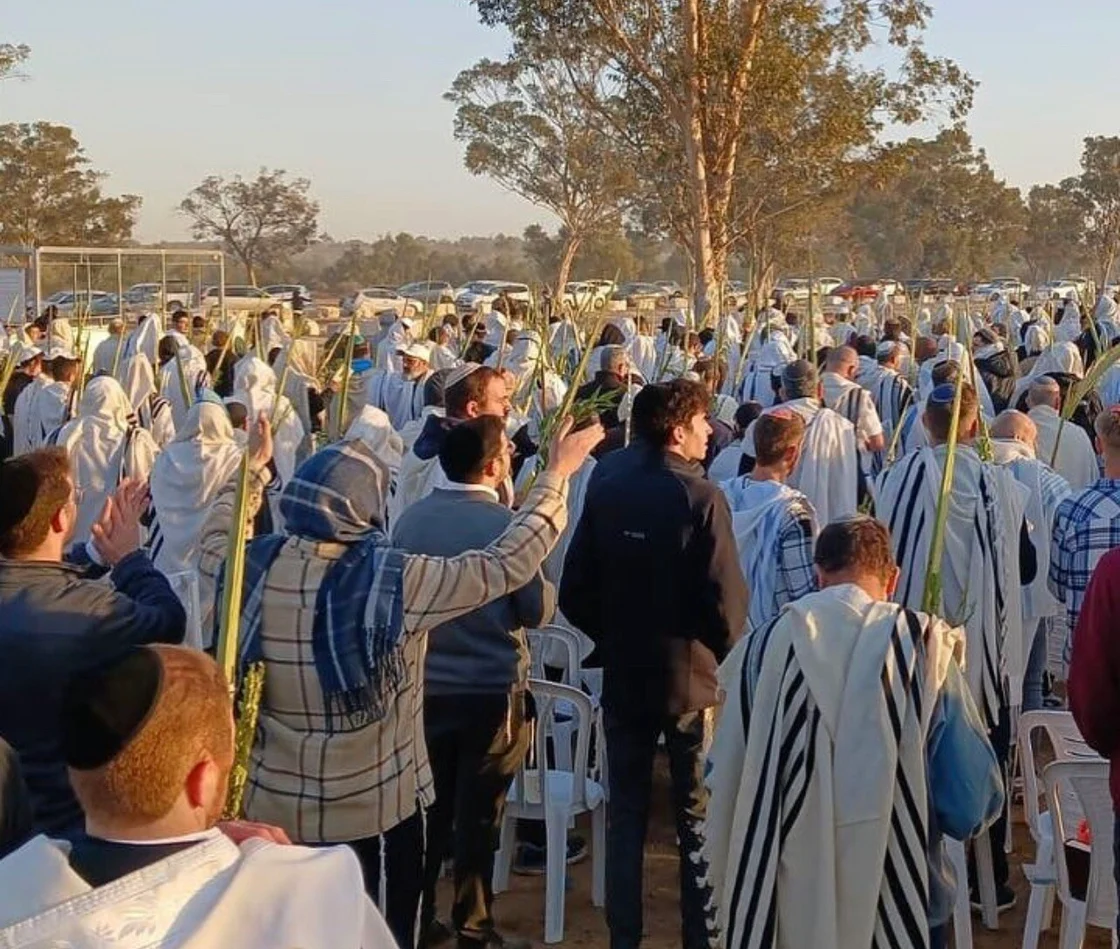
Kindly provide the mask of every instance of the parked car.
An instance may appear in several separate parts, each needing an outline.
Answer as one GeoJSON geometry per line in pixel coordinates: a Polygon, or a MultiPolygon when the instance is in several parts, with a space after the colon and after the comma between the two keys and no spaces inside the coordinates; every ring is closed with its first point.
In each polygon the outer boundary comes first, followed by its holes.
{"type": "Polygon", "coordinates": [[[966,286],[962,286],[950,278],[915,278],[903,282],[903,289],[907,296],[913,298],[923,295],[927,297],[967,294],[969,290],[966,286]]]}
{"type": "Polygon", "coordinates": [[[60,315],[80,315],[101,316],[117,314],[120,308],[120,302],[116,294],[98,290],[80,291],[59,291],[44,299],[43,308],[54,306],[60,315]]]}
{"type": "Polygon", "coordinates": [[[474,312],[484,305],[492,305],[504,293],[513,301],[527,305],[532,301],[529,285],[504,281],[477,281],[468,285],[455,301],[457,312],[463,314],[474,312]]]}
{"type": "Polygon", "coordinates": [[[597,287],[590,283],[577,281],[567,283],[561,300],[562,304],[578,312],[584,312],[596,309],[601,309],[605,304],[605,299],[597,287]]]}
{"type": "Polygon", "coordinates": [[[991,281],[991,286],[994,292],[999,292],[1006,295],[1010,298],[1024,299],[1031,291],[1031,286],[1018,278],[1006,277],[996,278],[991,281]]]}
{"type": "Polygon", "coordinates": [[[161,309],[165,306],[168,311],[178,308],[190,309],[194,302],[194,294],[188,282],[181,280],[174,281],[170,280],[166,282],[166,295],[163,282],[147,282],[134,284],[124,293],[124,300],[127,306],[134,308],[144,308],[161,309]]]}
{"type": "Polygon", "coordinates": [[[342,318],[348,318],[357,310],[364,315],[371,316],[387,310],[392,310],[402,315],[408,307],[416,313],[423,313],[424,305],[417,299],[404,297],[394,289],[383,287],[368,287],[348,296],[341,301],[340,309],[342,318]]]}
{"type": "Polygon", "coordinates": [[[312,302],[312,295],[310,290],[304,285],[281,284],[267,286],[262,288],[264,292],[268,293],[277,299],[290,304],[293,300],[297,290],[305,305],[312,302]]]}
{"type": "Polygon", "coordinates": [[[630,282],[620,285],[612,294],[611,299],[616,302],[624,302],[627,308],[649,308],[667,304],[668,298],[661,287],[654,283],[646,282],[630,282]]]}
{"type": "Polygon", "coordinates": [[[1067,277],[1047,281],[1036,288],[1034,292],[1034,298],[1038,301],[1047,301],[1057,299],[1064,299],[1072,292],[1076,292],[1083,302],[1087,299],[1086,290],[1089,283],[1085,278],[1071,278],[1067,277]]]}
{"type": "MultiPolygon", "coordinates": [[[[782,279],[775,285],[774,294],[776,299],[780,291],[781,299],[799,303],[807,303],[809,298],[810,279],[806,277],[788,277],[782,279]]],[[[815,296],[817,300],[822,300],[833,294],[836,289],[844,285],[844,281],[838,278],[824,277],[815,279],[815,296]]]]}
{"type": "MultiPolygon", "coordinates": [[[[282,301],[261,289],[246,285],[225,286],[224,299],[227,310],[242,310],[260,314],[275,306],[279,306],[282,301]]],[[[213,286],[204,289],[202,303],[204,309],[219,306],[221,302],[220,287],[213,286]]]]}
{"type": "Polygon", "coordinates": [[[897,289],[897,283],[893,281],[867,280],[849,281],[834,288],[828,298],[829,302],[835,304],[847,303],[854,306],[873,301],[885,290],[891,296],[897,289]]]}
{"type": "Polygon", "coordinates": [[[449,283],[442,281],[416,281],[397,288],[397,292],[404,297],[414,298],[426,305],[435,305],[455,302],[455,288],[449,283]]]}

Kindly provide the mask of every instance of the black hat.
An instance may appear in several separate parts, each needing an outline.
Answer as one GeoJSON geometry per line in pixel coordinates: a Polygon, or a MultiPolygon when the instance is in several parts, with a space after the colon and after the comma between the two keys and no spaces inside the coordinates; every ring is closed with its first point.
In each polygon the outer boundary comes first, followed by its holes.
{"type": "Polygon", "coordinates": [[[94,669],[75,674],[67,684],[62,709],[62,739],[64,759],[69,767],[80,771],[97,769],[111,762],[143,728],[156,704],[163,685],[163,666],[157,651],[146,647],[137,647],[94,669]]]}

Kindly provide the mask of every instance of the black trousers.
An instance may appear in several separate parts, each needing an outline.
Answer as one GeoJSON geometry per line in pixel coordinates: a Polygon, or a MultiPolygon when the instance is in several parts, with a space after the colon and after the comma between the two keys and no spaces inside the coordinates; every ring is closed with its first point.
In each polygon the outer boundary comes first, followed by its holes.
{"type": "Polygon", "coordinates": [[[385,919],[400,949],[414,949],[416,942],[416,928],[422,888],[424,841],[423,821],[418,807],[416,813],[383,834],[349,842],[359,859],[367,892],[375,904],[379,904],[382,864],[385,870],[385,919]]]}
{"type": "Polygon", "coordinates": [[[425,698],[425,732],[436,797],[427,814],[427,842],[421,922],[424,932],[436,915],[435,892],[443,861],[449,854],[452,858],[454,887],[452,922],[462,946],[483,941],[493,929],[492,908],[493,901],[492,878],[494,861],[507,792],[530,744],[530,730],[526,722],[526,694],[522,691],[498,695],[430,695],[425,698]]]}
{"type": "Polygon", "coordinates": [[[605,722],[610,797],[608,803],[606,912],[611,949],[638,949],[643,931],[643,856],[649,816],[653,766],[659,736],[664,732],[670,767],[673,800],[678,839],[683,949],[708,949],[713,939],[708,917],[711,889],[704,881],[708,871],[701,855],[701,831],[709,795],[703,781],[706,716],[701,712],[649,721],[624,720],[607,712],[605,722]]]}

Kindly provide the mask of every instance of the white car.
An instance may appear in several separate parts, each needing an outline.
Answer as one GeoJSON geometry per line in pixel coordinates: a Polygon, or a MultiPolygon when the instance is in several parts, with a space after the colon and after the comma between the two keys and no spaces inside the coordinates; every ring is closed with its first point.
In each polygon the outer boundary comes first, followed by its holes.
{"type": "Polygon", "coordinates": [[[571,282],[566,285],[562,300],[565,305],[578,312],[584,312],[601,309],[606,305],[607,299],[602,288],[589,281],[583,282],[571,282]]]}
{"type": "MultiPolygon", "coordinates": [[[[132,285],[124,294],[125,303],[130,307],[160,309],[163,302],[164,286],[161,282],[146,282],[132,285]]],[[[190,309],[194,301],[194,295],[186,281],[173,281],[169,280],[166,285],[166,308],[169,312],[177,308],[190,309]]]]}
{"type": "Polygon", "coordinates": [[[530,289],[526,284],[501,281],[479,281],[468,285],[455,301],[457,312],[463,314],[474,312],[484,305],[492,305],[504,291],[511,300],[528,305],[531,301],[530,289]]]}
{"type": "MultiPolygon", "coordinates": [[[[808,278],[789,277],[781,280],[775,287],[775,293],[781,289],[783,299],[803,303],[808,303],[810,282],[808,278]]],[[[825,277],[815,279],[814,299],[820,301],[830,296],[833,290],[843,285],[844,281],[838,278],[825,277]]]]}
{"type": "Polygon", "coordinates": [[[1034,298],[1039,302],[1057,299],[1066,299],[1070,293],[1076,292],[1084,301],[1086,282],[1069,278],[1061,278],[1048,281],[1038,286],[1034,293],[1034,298]]]}
{"type": "Polygon", "coordinates": [[[416,314],[423,313],[424,307],[422,302],[416,299],[403,296],[395,290],[387,287],[368,287],[360,290],[342,301],[341,314],[343,318],[349,318],[356,310],[362,318],[370,318],[390,309],[402,315],[408,307],[416,314]]]}
{"type": "MultiPolygon", "coordinates": [[[[261,289],[246,285],[225,286],[224,299],[226,310],[241,310],[260,314],[273,307],[279,306],[283,301],[261,289]]],[[[219,287],[213,286],[205,289],[203,293],[202,306],[206,309],[219,306],[222,301],[219,287]]]]}
{"type": "Polygon", "coordinates": [[[450,283],[442,281],[416,281],[397,288],[397,292],[404,297],[418,300],[425,304],[435,305],[453,301],[455,296],[455,290],[450,283]]]}
{"type": "Polygon", "coordinates": [[[263,291],[282,301],[289,303],[293,301],[296,292],[298,291],[302,300],[305,305],[312,303],[312,296],[311,291],[304,285],[280,284],[278,285],[270,285],[263,288],[263,291]]]}

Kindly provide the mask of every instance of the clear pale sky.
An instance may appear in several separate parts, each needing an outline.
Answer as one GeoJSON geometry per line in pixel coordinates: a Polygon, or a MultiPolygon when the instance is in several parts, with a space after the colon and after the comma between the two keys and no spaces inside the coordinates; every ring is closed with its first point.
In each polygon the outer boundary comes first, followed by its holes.
{"type": "MultiPolygon", "coordinates": [[[[108,191],[139,193],[144,199],[137,236],[145,240],[182,238],[187,231],[174,206],[205,174],[253,174],[261,164],[309,177],[322,207],[321,227],[336,238],[369,238],[398,229],[436,236],[512,233],[549,216],[462,169],[461,150],[451,135],[452,108],[440,99],[458,71],[484,56],[500,57],[507,46],[503,34],[481,27],[468,0],[224,0],[35,0],[27,4],[4,0],[0,40],[31,45],[28,81],[0,83],[0,122],[46,120],[72,126],[96,168],[110,172],[108,191]]],[[[981,82],[968,126],[999,174],[1020,188],[1076,173],[1083,136],[1120,133],[1120,1],[1109,0],[931,0],[935,12],[927,43],[931,51],[953,57],[981,82]]]]}

